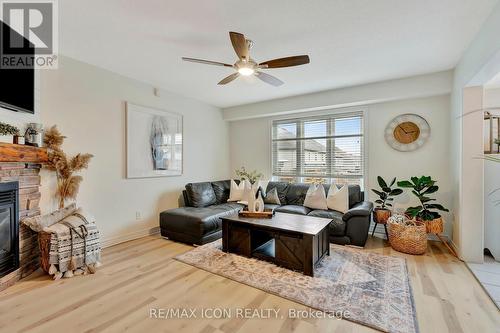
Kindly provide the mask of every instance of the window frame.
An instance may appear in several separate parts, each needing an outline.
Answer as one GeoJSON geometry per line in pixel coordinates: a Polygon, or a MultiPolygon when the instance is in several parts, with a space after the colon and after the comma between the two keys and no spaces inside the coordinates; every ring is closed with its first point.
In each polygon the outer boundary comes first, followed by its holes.
{"type": "MultiPolygon", "coordinates": [[[[280,122],[282,123],[298,121],[304,121],[324,118],[329,116],[333,118],[340,118],[352,116],[361,116],[362,128],[361,134],[340,136],[337,138],[346,137],[361,137],[362,143],[362,173],[361,177],[317,177],[325,179],[325,183],[331,184],[333,179],[337,178],[354,179],[360,179],[361,190],[364,191],[368,185],[368,153],[369,149],[368,140],[368,108],[352,108],[330,109],[332,108],[322,109],[318,112],[300,113],[291,117],[290,114],[283,116],[269,119],[269,136],[270,140],[269,163],[269,167],[271,176],[271,180],[276,181],[280,178],[288,177],[294,179],[299,182],[303,183],[306,178],[313,177],[298,173],[294,175],[287,176],[283,175],[274,175],[275,158],[277,158],[273,152],[275,139],[273,129],[275,123],[280,122]]],[[[297,168],[301,167],[300,151],[304,149],[301,147],[297,151],[297,168]]],[[[334,148],[327,139],[327,150],[330,151],[334,148]]],[[[295,142],[305,142],[305,139],[299,139],[295,142]]],[[[297,136],[299,136],[299,128],[304,126],[298,126],[297,131],[297,136]]],[[[330,164],[326,170],[331,170],[330,164]]],[[[331,126],[331,122],[327,122],[328,126],[331,126]]],[[[327,158],[327,163],[331,160],[327,158]]]]}

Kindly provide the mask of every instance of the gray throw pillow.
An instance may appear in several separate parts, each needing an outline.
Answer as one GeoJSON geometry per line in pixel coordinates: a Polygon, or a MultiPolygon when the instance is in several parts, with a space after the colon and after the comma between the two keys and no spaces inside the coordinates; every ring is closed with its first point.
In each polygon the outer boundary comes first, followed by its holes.
{"type": "Polygon", "coordinates": [[[264,198],[264,203],[268,204],[272,204],[281,205],[281,203],[276,188],[272,188],[266,195],[264,198]]]}

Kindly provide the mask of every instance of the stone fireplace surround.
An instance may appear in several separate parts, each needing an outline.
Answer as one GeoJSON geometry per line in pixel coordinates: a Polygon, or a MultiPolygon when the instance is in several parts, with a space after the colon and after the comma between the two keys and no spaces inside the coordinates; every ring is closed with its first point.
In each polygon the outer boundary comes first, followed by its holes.
{"type": "Polygon", "coordinates": [[[40,211],[39,204],[41,195],[40,190],[40,177],[39,173],[43,163],[47,161],[47,152],[45,148],[40,148],[23,145],[0,143],[0,182],[15,181],[19,181],[19,244],[20,268],[4,276],[0,277],[0,292],[19,280],[27,276],[39,268],[39,261],[38,234],[21,223],[23,218],[39,215],[40,211]]]}

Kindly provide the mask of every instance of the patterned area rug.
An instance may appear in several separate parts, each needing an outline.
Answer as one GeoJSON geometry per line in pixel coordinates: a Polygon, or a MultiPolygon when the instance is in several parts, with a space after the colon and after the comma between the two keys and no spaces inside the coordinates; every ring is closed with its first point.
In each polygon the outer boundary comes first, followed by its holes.
{"type": "Polygon", "coordinates": [[[349,311],[349,317],[344,319],[359,323],[386,332],[417,333],[418,329],[415,308],[405,259],[371,253],[361,250],[331,244],[331,255],[323,259],[319,267],[315,268],[315,277],[311,277],[262,261],[224,252],[222,251],[221,239],[212,243],[201,246],[175,257],[180,261],[196,267],[305,305],[326,312],[349,311]]]}

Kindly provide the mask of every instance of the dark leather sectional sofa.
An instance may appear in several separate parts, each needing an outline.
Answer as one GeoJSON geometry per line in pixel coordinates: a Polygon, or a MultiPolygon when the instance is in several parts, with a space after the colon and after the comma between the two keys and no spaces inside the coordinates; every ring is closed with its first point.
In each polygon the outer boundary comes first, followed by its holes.
{"type": "MultiPolygon", "coordinates": [[[[237,203],[228,203],[230,187],[230,180],[210,182],[192,183],[187,184],[183,193],[185,206],[165,211],[160,214],[160,223],[161,235],[173,240],[191,244],[203,244],[211,242],[222,237],[221,224],[221,217],[235,214],[245,206],[237,203]]],[[[276,187],[281,205],[266,204],[266,209],[273,209],[277,212],[321,217],[333,219],[330,225],[330,242],[345,245],[364,246],[368,235],[371,213],[373,209],[373,204],[364,200],[364,194],[357,185],[349,185],[349,209],[345,214],[330,210],[315,210],[302,206],[310,184],[278,182],[269,182],[265,193],[276,187]]],[[[324,185],[327,194],[330,185],[324,185]]]]}

